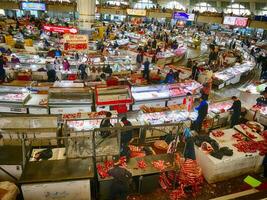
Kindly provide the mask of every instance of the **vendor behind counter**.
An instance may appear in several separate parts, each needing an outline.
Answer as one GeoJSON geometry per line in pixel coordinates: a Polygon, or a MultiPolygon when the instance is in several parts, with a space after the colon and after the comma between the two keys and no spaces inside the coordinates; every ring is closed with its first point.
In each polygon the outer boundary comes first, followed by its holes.
{"type": "Polygon", "coordinates": [[[257,105],[267,106],[267,86],[265,89],[261,94],[262,96],[256,99],[257,105]]]}

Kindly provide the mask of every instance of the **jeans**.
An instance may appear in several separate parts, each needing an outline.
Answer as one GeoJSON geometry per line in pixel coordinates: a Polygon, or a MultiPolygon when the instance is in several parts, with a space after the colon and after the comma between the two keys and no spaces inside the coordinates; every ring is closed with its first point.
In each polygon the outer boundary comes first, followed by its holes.
{"type": "Polygon", "coordinates": [[[230,125],[231,128],[238,124],[239,122],[240,115],[239,114],[237,115],[238,114],[233,114],[231,118],[231,127],[230,125]]]}
{"type": "Polygon", "coordinates": [[[144,71],[143,74],[143,78],[145,78],[148,82],[149,80],[149,71],[144,71]]]}
{"type": "Polygon", "coordinates": [[[203,121],[205,120],[203,119],[198,119],[197,117],[196,121],[193,122],[193,129],[199,133],[201,130],[203,121]]]}

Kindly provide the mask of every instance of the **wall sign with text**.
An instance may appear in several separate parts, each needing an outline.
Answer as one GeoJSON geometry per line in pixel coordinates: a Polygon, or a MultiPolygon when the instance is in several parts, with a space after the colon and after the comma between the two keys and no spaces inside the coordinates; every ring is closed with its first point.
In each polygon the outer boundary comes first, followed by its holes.
{"type": "Polygon", "coordinates": [[[73,27],[56,26],[50,25],[44,25],[43,28],[45,30],[51,32],[63,33],[68,34],[76,34],[78,33],[78,29],[73,27]]]}
{"type": "Polygon", "coordinates": [[[28,2],[22,2],[21,4],[21,8],[22,10],[31,11],[35,11],[33,10],[38,11],[46,11],[46,4],[44,3],[28,2]]]}
{"type": "Polygon", "coordinates": [[[224,19],[223,24],[228,25],[243,27],[246,27],[248,23],[248,18],[240,17],[229,16],[225,16],[224,19]]]}
{"type": "Polygon", "coordinates": [[[63,36],[64,44],[64,50],[67,51],[83,51],[88,49],[88,41],[89,43],[88,36],[86,35],[73,35],[67,34],[63,36]]]}

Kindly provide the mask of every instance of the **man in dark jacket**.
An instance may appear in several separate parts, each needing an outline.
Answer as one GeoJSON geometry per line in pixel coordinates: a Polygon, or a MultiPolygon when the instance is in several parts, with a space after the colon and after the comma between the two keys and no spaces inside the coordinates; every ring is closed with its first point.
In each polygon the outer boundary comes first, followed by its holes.
{"type": "Polygon", "coordinates": [[[144,61],[144,67],[143,76],[148,82],[149,80],[149,72],[150,70],[149,69],[150,63],[148,59],[146,59],[145,63],[144,61]]]}
{"type": "Polygon", "coordinates": [[[5,63],[4,58],[1,54],[0,59],[0,83],[5,81],[6,74],[5,71],[4,67],[5,63]]]}
{"type": "Polygon", "coordinates": [[[262,96],[258,97],[256,100],[257,103],[255,104],[265,106],[267,105],[267,91],[263,91],[261,94],[262,94],[262,96]]]}
{"type": "Polygon", "coordinates": [[[109,75],[110,77],[112,75],[113,71],[110,65],[108,63],[107,67],[102,71],[105,73],[109,75]]]}
{"type": "MultiPolygon", "coordinates": [[[[121,150],[120,155],[122,156],[126,156],[127,158],[127,160],[130,156],[130,150],[128,146],[133,140],[133,130],[126,130],[121,132],[121,150]]],[[[132,125],[132,123],[126,118],[128,117],[122,117],[121,122],[122,122],[124,127],[131,127],[132,125]]]]}
{"type": "Polygon", "coordinates": [[[140,68],[142,63],[143,63],[143,57],[141,53],[142,52],[139,52],[136,57],[136,63],[138,68],[140,68]]]}
{"type": "Polygon", "coordinates": [[[193,61],[192,71],[192,75],[191,75],[193,80],[197,80],[198,78],[198,66],[196,65],[198,65],[196,61],[193,61]]]}
{"type": "Polygon", "coordinates": [[[83,64],[80,64],[78,68],[80,72],[80,75],[82,80],[86,79],[87,75],[86,70],[86,65],[82,63],[83,64]]]}
{"type": "Polygon", "coordinates": [[[231,107],[232,108],[227,109],[230,110],[234,111],[233,112],[232,116],[231,117],[231,128],[239,123],[239,121],[241,113],[241,101],[235,96],[233,96],[232,99],[234,101],[231,107]]]}
{"type": "Polygon", "coordinates": [[[114,168],[110,169],[108,172],[109,175],[113,177],[112,183],[108,200],[114,200],[117,198],[120,200],[126,200],[129,190],[129,186],[131,181],[132,175],[128,170],[122,167],[120,167],[118,162],[114,164],[114,168]]]}
{"type": "MultiPolygon", "coordinates": [[[[131,143],[133,135],[132,137],[132,130],[128,130],[124,132],[122,132],[121,137],[121,143],[127,145],[130,143],[131,143]]],[[[133,125],[132,124],[127,118],[128,117],[122,117],[121,122],[122,122],[124,127],[128,127],[127,126],[129,127],[133,125]]]]}
{"type": "MultiPolygon", "coordinates": [[[[107,112],[106,114],[106,118],[102,119],[101,123],[100,124],[100,128],[106,128],[113,127],[113,126],[110,121],[110,119],[112,115],[112,114],[111,112],[107,112]]],[[[101,134],[102,138],[104,138],[108,137],[111,133],[110,131],[101,131],[100,136],[101,134]]]]}
{"type": "Polygon", "coordinates": [[[195,122],[194,123],[194,130],[198,132],[200,132],[202,127],[202,124],[207,115],[208,111],[208,105],[207,101],[208,97],[207,95],[202,95],[202,97],[200,99],[201,102],[200,102],[199,106],[194,109],[198,111],[198,116],[195,122]]]}
{"type": "Polygon", "coordinates": [[[48,78],[48,82],[55,82],[57,78],[55,69],[53,68],[52,68],[48,70],[47,73],[48,78]]]}

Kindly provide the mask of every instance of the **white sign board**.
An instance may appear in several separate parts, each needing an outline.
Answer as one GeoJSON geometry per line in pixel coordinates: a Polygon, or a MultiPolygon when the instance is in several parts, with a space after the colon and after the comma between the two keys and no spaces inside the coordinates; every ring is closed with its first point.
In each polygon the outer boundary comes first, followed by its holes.
{"type": "Polygon", "coordinates": [[[90,180],[79,180],[75,181],[56,182],[46,183],[23,184],[21,187],[24,199],[25,200],[91,200],[90,184],[90,180]]]}

